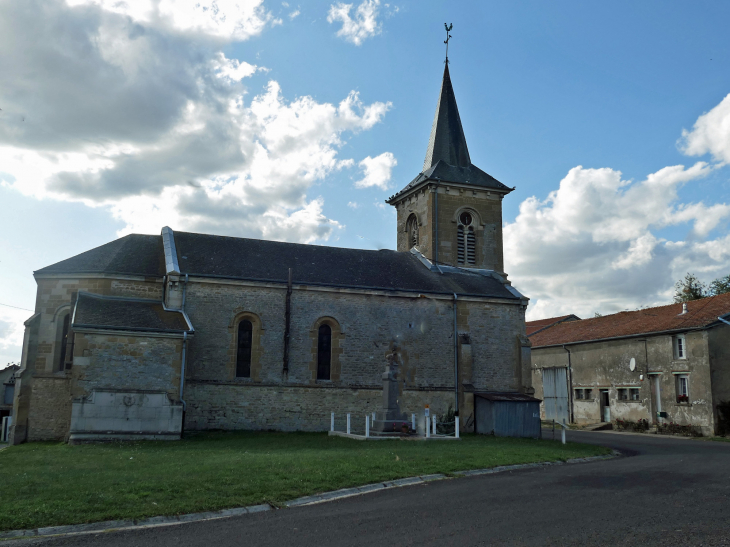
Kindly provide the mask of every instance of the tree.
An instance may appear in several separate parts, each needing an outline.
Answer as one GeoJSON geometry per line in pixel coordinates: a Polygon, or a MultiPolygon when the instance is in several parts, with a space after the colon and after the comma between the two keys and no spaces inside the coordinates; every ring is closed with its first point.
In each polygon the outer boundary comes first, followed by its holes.
{"type": "Polygon", "coordinates": [[[686,302],[703,298],[709,295],[707,286],[700,281],[693,273],[687,273],[684,279],[679,281],[675,285],[675,294],[674,301],[677,303],[686,302]]]}
{"type": "Polygon", "coordinates": [[[712,281],[709,286],[709,293],[712,295],[718,295],[728,293],[730,293],[730,275],[722,278],[718,278],[712,281]]]}

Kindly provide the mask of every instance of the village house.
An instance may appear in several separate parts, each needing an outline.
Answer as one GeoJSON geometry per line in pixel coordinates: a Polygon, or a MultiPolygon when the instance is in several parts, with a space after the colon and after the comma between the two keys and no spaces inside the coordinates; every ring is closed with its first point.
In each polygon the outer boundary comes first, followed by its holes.
{"type": "Polygon", "coordinates": [[[465,431],[473,427],[474,392],[531,393],[529,342],[525,335],[525,310],[529,300],[512,287],[503,268],[502,199],[512,190],[472,164],[460,120],[447,63],[423,169],[413,181],[386,202],[397,210],[397,250],[370,251],[189,233],[163,228],[159,235],[132,234],[34,272],[38,287],[35,314],[27,320],[21,368],[16,380],[12,442],[57,439],[76,441],[108,439],[179,438],[182,430],[231,429],[327,430],[331,412],[366,415],[379,408],[386,354],[398,356],[400,409],[421,415],[426,404],[437,414],[453,406],[465,431]]]}
{"type": "Polygon", "coordinates": [[[645,419],[650,426],[673,424],[692,427],[698,434],[711,435],[730,431],[730,298],[730,293],[693,301],[580,320],[564,320],[558,318],[527,323],[528,330],[538,324],[543,325],[529,336],[532,346],[532,373],[535,396],[542,399],[541,412],[543,418],[580,424],[614,423],[618,420],[635,423],[645,419]]]}

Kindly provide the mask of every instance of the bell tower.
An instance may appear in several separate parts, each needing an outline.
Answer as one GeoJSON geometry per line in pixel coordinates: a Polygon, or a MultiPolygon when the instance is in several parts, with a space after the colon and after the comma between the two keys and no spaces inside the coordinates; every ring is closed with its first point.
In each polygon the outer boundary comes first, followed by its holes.
{"type": "Polygon", "coordinates": [[[461,122],[451,81],[447,56],[438,102],[422,171],[406,187],[385,201],[397,209],[397,251],[407,251],[414,247],[431,261],[458,267],[486,269],[504,273],[502,230],[502,198],[513,190],[472,164],[461,122]]]}

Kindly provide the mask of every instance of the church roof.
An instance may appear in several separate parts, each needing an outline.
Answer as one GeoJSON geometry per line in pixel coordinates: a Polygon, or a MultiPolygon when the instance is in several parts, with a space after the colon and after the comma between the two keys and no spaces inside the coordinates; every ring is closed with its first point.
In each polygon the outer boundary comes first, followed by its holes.
{"type": "Polygon", "coordinates": [[[146,332],[179,333],[191,330],[181,312],[164,309],[161,301],[112,297],[80,292],[78,296],[73,315],[73,328],[89,328],[115,330],[128,330],[146,332]]]}
{"type": "Polygon", "coordinates": [[[288,277],[288,268],[292,269],[293,284],[433,293],[468,295],[512,299],[519,299],[497,279],[462,270],[441,274],[426,268],[416,256],[410,253],[387,250],[366,250],[281,242],[180,232],[174,234],[181,274],[284,283],[288,277]]]}
{"type": "MultiPolygon", "coordinates": [[[[444,294],[467,295],[515,300],[520,299],[497,278],[457,268],[444,268],[444,273],[430,270],[414,254],[389,250],[363,250],[181,232],[173,232],[180,274],[185,275],[280,283],[287,283],[288,269],[292,268],[294,284],[444,294]]],[[[161,277],[165,275],[164,252],[160,236],[132,234],[40,270],[36,274],[71,274],[86,273],[139,275],[149,277],[161,277]]]]}
{"type": "Polygon", "coordinates": [[[447,63],[444,72],[441,89],[422,172],[399,192],[386,201],[391,204],[393,199],[429,180],[462,184],[501,191],[508,194],[511,189],[471,163],[464,133],[460,118],[447,63]]]}
{"type": "Polygon", "coordinates": [[[116,274],[139,275],[151,277],[161,277],[165,274],[164,263],[164,255],[161,236],[155,235],[131,234],[36,271],[35,274],[99,273],[108,274],[116,274]]]}

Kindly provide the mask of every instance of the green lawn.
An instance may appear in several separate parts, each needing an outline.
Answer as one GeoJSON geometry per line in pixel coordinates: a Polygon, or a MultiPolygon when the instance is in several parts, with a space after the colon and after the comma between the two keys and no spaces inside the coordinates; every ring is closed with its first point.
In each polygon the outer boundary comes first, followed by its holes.
{"type": "Polygon", "coordinates": [[[207,432],[189,436],[180,442],[146,442],[71,446],[60,443],[29,443],[0,451],[0,530],[6,530],[117,519],[179,514],[265,503],[276,504],[308,494],[405,477],[521,463],[559,460],[605,454],[609,451],[600,447],[570,443],[564,446],[557,442],[467,435],[460,441],[412,442],[396,441],[362,442],[314,433],[240,432],[207,432]]]}

